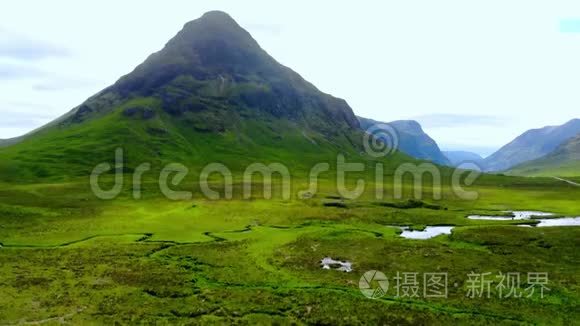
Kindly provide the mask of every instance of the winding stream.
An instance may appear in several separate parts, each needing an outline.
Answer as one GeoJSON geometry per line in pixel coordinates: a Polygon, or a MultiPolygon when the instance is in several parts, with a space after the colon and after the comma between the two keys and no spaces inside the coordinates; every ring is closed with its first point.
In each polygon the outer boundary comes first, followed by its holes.
{"type": "MultiPolygon", "coordinates": [[[[495,216],[477,215],[473,215],[467,216],[468,219],[475,220],[493,220],[500,221],[523,220],[528,220],[533,219],[539,222],[535,227],[544,227],[567,226],[580,226],[580,217],[568,217],[556,218],[536,219],[539,217],[543,217],[554,216],[554,214],[545,212],[533,211],[508,211],[505,213],[510,213],[514,216],[495,216]]],[[[535,225],[522,224],[517,226],[526,227],[531,227],[535,225]]]]}
{"type": "Polygon", "coordinates": [[[533,217],[541,217],[552,216],[555,214],[546,212],[532,211],[507,211],[504,213],[511,213],[513,216],[499,216],[477,215],[471,215],[466,218],[476,220],[507,220],[505,221],[512,220],[525,220],[529,219],[533,217]]]}
{"type": "Polygon", "coordinates": [[[580,217],[564,217],[566,218],[546,219],[541,219],[539,224],[535,225],[538,227],[544,227],[565,226],[580,226],[580,217]]]}

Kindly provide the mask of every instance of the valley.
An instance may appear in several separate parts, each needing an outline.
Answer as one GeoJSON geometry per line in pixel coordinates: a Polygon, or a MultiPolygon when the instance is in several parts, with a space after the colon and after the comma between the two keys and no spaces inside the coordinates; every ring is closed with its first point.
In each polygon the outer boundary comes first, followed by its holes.
{"type": "Polygon", "coordinates": [[[325,93],[268,54],[249,33],[225,12],[212,11],[189,23],[160,49],[129,73],[57,119],[22,136],[0,141],[0,325],[112,325],[273,325],[575,325],[580,319],[580,172],[578,163],[580,119],[562,125],[529,130],[487,158],[465,151],[443,151],[416,120],[398,120],[386,123],[356,116],[347,101],[325,93]],[[477,169],[461,165],[466,161],[476,164],[477,169]]]}

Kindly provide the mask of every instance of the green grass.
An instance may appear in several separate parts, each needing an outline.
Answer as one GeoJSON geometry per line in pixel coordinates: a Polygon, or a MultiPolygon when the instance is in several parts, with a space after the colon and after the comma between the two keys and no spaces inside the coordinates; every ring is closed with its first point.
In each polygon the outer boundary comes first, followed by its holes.
{"type": "MultiPolygon", "coordinates": [[[[84,180],[66,183],[16,185],[4,183],[0,189],[0,290],[0,320],[8,324],[21,322],[126,323],[189,324],[193,323],[286,324],[523,324],[569,325],[578,320],[580,256],[578,252],[580,230],[576,228],[523,228],[512,226],[513,221],[475,221],[464,218],[469,214],[512,209],[543,210],[568,215],[580,213],[579,189],[550,179],[524,179],[486,175],[475,187],[481,194],[477,201],[458,200],[445,185],[441,202],[424,197],[422,203],[396,200],[389,196],[378,202],[370,189],[359,199],[342,199],[344,207],[327,207],[323,203],[339,200],[331,180],[323,179],[319,194],[310,199],[242,200],[238,194],[232,201],[201,199],[197,193],[191,201],[170,201],[158,195],[154,182],[145,182],[144,200],[132,200],[127,192],[114,202],[94,199],[84,180]],[[358,291],[358,280],[364,272],[373,269],[380,270],[392,278],[396,272],[449,272],[449,299],[397,298],[392,291],[380,300],[367,299],[358,291]],[[465,299],[467,274],[473,272],[549,272],[549,289],[545,298],[498,299],[495,289],[491,298],[465,299]],[[456,225],[453,234],[423,241],[402,239],[395,225],[409,225],[417,229],[430,225],[456,225]],[[354,265],[354,273],[321,270],[318,262],[325,256],[351,260],[354,265]]],[[[296,180],[296,189],[306,184],[296,180]]]]}
{"type": "MultiPolygon", "coordinates": [[[[194,173],[198,173],[209,163],[224,163],[232,171],[241,173],[250,164],[256,162],[264,163],[281,162],[292,168],[292,172],[306,176],[311,167],[318,162],[336,161],[336,154],[342,152],[349,158],[370,160],[361,156],[362,146],[362,131],[339,127],[326,132],[307,127],[301,119],[296,121],[276,117],[270,114],[241,107],[234,108],[225,106],[218,101],[205,100],[211,109],[198,112],[186,112],[178,116],[166,112],[157,98],[137,97],[125,101],[112,107],[105,112],[94,112],[79,122],[72,118],[45,128],[14,145],[0,148],[0,181],[19,183],[67,182],[90,174],[96,165],[103,162],[114,163],[116,148],[123,148],[125,172],[131,172],[142,163],[150,163],[153,171],[159,172],[166,164],[177,162],[185,165],[194,173]],[[137,109],[150,111],[151,116],[145,119],[138,113],[127,115],[128,111],[137,109]]],[[[385,161],[390,170],[399,163],[412,160],[404,154],[395,154],[385,161]]]]}

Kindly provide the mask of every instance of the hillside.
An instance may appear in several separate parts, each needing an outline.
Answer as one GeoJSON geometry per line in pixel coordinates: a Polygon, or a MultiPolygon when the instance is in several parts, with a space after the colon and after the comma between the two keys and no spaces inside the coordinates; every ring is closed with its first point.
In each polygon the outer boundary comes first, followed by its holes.
{"type": "Polygon", "coordinates": [[[515,139],[484,160],[484,167],[486,171],[503,171],[522,163],[536,159],[548,154],[565,142],[580,133],[580,119],[574,119],[560,126],[550,126],[538,129],[533,129],[526,132],[519,136],[515,139]]]}
{"type": "Polygon", "coordinates": [[[410,120],[404,120],[388,122],[382,122],[360,117],[358,117],[362,129],[365,130],[377,124],[387,124],[397,131],[399,150],[417,159],[428,160],[443,165],[450,165],[450,163],[440,150],[436,142],[427,134],[423,130],[421,126],[418,122],[410,120]]]}
{"type": "MultiPolygon", "coordinates": [[[[105,161],[112,162],[115,148],[123,148],[127,170],[149,161],[156,168],[168,162],[179,162],[195,169],[210,162],[223,162],[233,169],[255,162],[281,162],[294,167],[306,169],[319,160],[335,160],[337,152],[359,156],[362,149],[362,133],[357,119],[346,101],[323,93],[292,70],[280,64],[263,50],[254,39],[229,16],[222,12],[210,12],[186,25],[162,50],[151,55],[133,71],[57,120],[17,140],[17,144],[0,149],[0,179],[23,179],[86,176],[96,164],[105,161]]],[[[408,159],[403,156],[396,156],[391,160],[408,159]]]]}
{"type": "Polygon", "coordinates": [[[544,157],[533,161],[527,162],[521,165],[515,167],[508,172],[511,174],[529,176],[580,176],[580,134],[574,138],[561,145],[553,152],[544,157]]]}

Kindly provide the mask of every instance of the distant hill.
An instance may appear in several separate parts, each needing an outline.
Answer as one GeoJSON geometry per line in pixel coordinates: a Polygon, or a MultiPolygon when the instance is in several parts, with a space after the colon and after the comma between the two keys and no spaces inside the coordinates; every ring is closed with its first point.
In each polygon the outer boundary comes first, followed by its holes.
{"type": "Polygon", "coordinates": [[[15,137],[17,138],[5,139],[0,139],[0,147],[4,147],[9,146],[18,142],[21,138],[22,137],[15,137]]]}
{"type": "Polygon", "coordinates": [[[444,151],[443,153],[447,158],[451,162],[452,166],[457,166],[464,162],[472,162],[480,165],[484,159],[478,154],[476,153],[465,151],[444,151]]]}
{"type": "Polygon", "coordinates": [[[524,133],[512,141],[484,160],[484,169],[489,172],[498,171],[503,171],[522,163],[537,159],[548,154],[557,148],[562,144],[580,133],[580,119],[573,119],[565,124],[558,126],[550,126],[539,129],[533,129],[524,133]]]}
{"type": "Polygon", "coordinates": [[[539,159],[524,163],[515,167],[509,171],[509,174],[529,176],[580,176],[580,134],[579,134],[560,146],[553,152],[539,159]]]}
{"type": "MultiPolygon", "coordinates": [[[[141,163],[150,162],[154,169],[167,163],[178,162],[198,170],[207,163],[216,162],[227,163],[228,167],[234,170],[255,162],[282,162],[290,167],[308,169],[316,162],[335,160],[337,153],[361,156],[363,135],[358,120],[345,100],[323,93],[297,73],[279,63],[261,48],[255,40],[226,13],[216,11],[190,22],[158,52],[151,55],[133,71],[60,118],[33,132],[9,142],[18,142],[0,148],[0,178],[24,179],[86,176],[99,162],[112,162],[116,148],[123,148],[126,167],[129,171],[141,163]]],[[[405,155],[397,154],[388,158],[394,163],[398,160],[412,160],[405,155]]]]}
{"type": "Polygon", "coordinates": [[[428,160],[441,165],[451,165],[448,159],[444,156],[436,142],[427,134],[423,130],[421,126],[418,122],[410,120],[404,120],[388,122],[382,122],[362,117],[358,117],[362,129],[365,130],[377,124],[385,124],[389,125],[397,131],[399,140],[399,150],[417,159],[428,160]]]}

